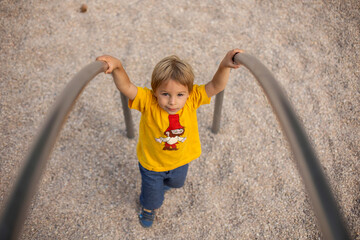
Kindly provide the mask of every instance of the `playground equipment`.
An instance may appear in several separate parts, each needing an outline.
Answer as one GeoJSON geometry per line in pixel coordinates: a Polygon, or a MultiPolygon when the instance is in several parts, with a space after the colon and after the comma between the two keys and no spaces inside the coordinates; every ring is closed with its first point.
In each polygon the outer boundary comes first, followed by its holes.
{"type": "MultiPolygon", "coordinates": [[[[321,169],[320,165],[304,131],[283,91],[269,70],[256,58],[246,53],[240,53],[235,55],[233,59],[236,63],[240,63],[250,70],[264,91],[273,109],[288,140],[312,203],[315,212],[325,239],[350,239],[345,224],[333,195],[321,169]]],[[[98,74],[105,71],[108,67],[106,63],[97,61],[88,65],[75,75],[58,98],[31,150],[28,155],[23,169],[6,206],[2,212],[0,227],[0,239],[17,239],[24,221],[29,203],[35,192],[45,166],[58,135],[68,115],[85,86],[98,74]]],[[[216,99],[212,129],[214,133],[219,132],[222,103],[224,95],[224,91],[217,95],[216,99]]],[[[125,96],[121,96],[128,138],[134,138],[133,122],[130,111],[127,106],[127,100],[125,96]]]]}

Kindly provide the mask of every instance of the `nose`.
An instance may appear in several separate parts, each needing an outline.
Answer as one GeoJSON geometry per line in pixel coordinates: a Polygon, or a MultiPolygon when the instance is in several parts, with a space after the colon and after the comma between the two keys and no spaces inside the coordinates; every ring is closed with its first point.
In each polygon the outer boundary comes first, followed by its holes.
{"type": "Polygon", "coordinates": [[[170,105],[175,105],[176,101],[175,102],[175,97],[170,97],[169,102],[170,105]]]}

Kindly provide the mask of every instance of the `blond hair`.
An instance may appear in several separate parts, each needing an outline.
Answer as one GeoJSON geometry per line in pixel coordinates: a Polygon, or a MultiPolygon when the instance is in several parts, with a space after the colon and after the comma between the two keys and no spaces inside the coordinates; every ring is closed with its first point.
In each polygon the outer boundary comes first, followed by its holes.
{"type": "Polygon", "coordinates": [[[151,85],[153,92],[156,92],[157,88],[163,83],[171,79],[187,87],[190,93],[192,91],[194,79],[194,76],[192,68],[188,63],[182,60],[178,56],[172,55],[161,60],[155,67],[153,71],[151,81],[151,85]]]}

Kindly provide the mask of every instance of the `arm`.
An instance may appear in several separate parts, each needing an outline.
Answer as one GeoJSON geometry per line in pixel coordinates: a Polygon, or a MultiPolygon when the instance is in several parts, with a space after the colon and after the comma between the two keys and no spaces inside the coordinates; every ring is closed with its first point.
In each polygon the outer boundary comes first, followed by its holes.
{"type": "Polygon", "coordinates": [[[115,84],[119,90],[121,92],[131,100],[134,100],[137,94],[137,88],[130,80],[127,74],[120,61],[120,60],[117,59],[113,57],[106,55],[102,56],[101,56],[96,59],[98,61],[103,61],[107,63],[109,67],[105,73],[107,74],[112,73],[115,84]]]}
{"type": "Polygon", "coordinates": [[[166,137],[166,138],[161,137],[159,138],[155,138],[155,139],[158,143],[167,142],[170,140],[170,137],[166,137]]]}
{"type": "Polygon", "coordinates": [[[237,65],[232,61],[233,57],[236,53],[240,53],[244,51],[239,49],[235,49],[228,52],[220,64],[219,67],[212,80],[205,85],[205,89],[208,96],[209,97],[211,97],[222,91],[225,87],[228,81],[230,73],[230,69],[232,68],[236,69],[240,67],[242,65],[237,65]]]}

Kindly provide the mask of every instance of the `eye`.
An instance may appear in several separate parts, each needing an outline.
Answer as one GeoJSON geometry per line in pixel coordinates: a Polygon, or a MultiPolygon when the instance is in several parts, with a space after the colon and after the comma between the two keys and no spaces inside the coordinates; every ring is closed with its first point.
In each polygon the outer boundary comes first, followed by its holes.
{"type": "Polygon", "coordinates": [[[160,94],[163,96],[168,96],[169,94],[165,92],[160,94]]]}
{"type": "Polygon", "coordinates": [[[183,93],[179,93],[178,96],[181,97],[185,95],[183,93]]]}

